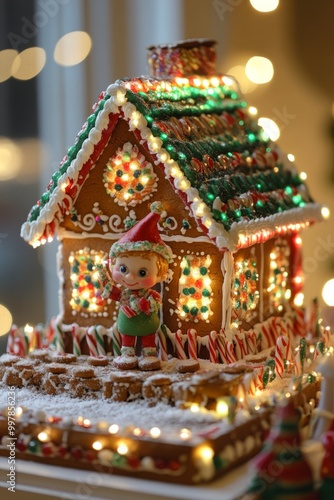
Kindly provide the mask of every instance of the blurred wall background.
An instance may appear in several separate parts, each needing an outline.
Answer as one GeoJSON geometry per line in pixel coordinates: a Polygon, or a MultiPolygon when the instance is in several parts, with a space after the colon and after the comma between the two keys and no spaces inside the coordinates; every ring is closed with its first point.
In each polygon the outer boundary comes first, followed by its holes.
{"type": "MultiPolygon", "coordinates": [[[[42,192],[81,127],[100,91],[118,78],[146,74],[146,47],[152,44],[193,37],[208,37],[217,40],[218,70],[224,73],[230,72],[240,79],[242,89],[249,104],[257,108],[259,116],[273,119],[280,131],[279,143],[283,151],[294,155],[298,169],[305,172],[314,198],[328,206],[334,215],[334,108],[333,104],[334,74],[333,58],[334,38],[332,26],[334,4],[329,0],[317,4],[311,0],[294,0],[280,3],[273,12],[258,12],[248,0],[99,0],[2,0],[0,4],[0,322],[3,307],[7,308],[18,325],[47,321],[58,312],[58,281],[56,273],[56,242],[37,250],[32,249],[19,236],[21,224],[25,221],[29,210],[42,192]],[[266,84],[255,84],[245,77],[245,65],[252,56],[261,56],[270,60],[274,69],[273,78],[266,84]],[[54,50],[64,35],[72,36],[59,56],[54,50]],[[39,48],[34,52],[26,49],[39,48]]],[[[318,295],[322,306],[321,292],[325,282],[334,277],[334,228],[332,222],[319,224],[304,232],[305,304],[318,295]]]]}

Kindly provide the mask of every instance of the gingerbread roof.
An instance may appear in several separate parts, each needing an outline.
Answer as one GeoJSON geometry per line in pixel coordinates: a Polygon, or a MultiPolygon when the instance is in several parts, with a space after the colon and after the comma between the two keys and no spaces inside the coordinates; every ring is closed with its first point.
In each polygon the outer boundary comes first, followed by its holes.
{"type": "MultiPolygon", "coordinates": [[[[188,205],[194,217],[205,233],[221,250],[228,249],[232,251],[266,240],[277,234],[282,234],[290,230],[297,230],[323,218],[320,205],[314,202],[294,166],[269,139],[257,122],[247,111],[247,104],[240,94],[235,80],[229,76],[212,74],[212,60],[208,70],[197,63],[198,76],[174,70],[181,64],[175,57],[168,61],[168,70],[172,77],[166,79],[166,67],[161,68],[160,57],[164,48],[157,51],[152,47],[150,51],[150,61],[155,77],[125,79],[119,80],[100,95],[99,100],[78,135],[74,146],[70,148],[40,199],[30,212],[27,221],[22,227],[21,236],[35,246],[52,238],[57,227],[66,213],[70,211],[86,178],[106,145],[119,118],[125,119],[138,140],[164,170],[165,174],[184,203],[188,205]]],[[[212,45],[208,44],[204,49],[212,53],[212,45]]]]}

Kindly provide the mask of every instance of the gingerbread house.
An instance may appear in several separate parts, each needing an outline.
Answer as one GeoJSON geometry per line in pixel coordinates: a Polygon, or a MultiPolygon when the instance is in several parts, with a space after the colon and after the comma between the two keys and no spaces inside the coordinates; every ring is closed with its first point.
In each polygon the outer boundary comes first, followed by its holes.
{"type": "Polygon", "coordinates": [[[274,316],[284,316],[302,286],[299,230],[323,218],[321,206],[314,202],[294,166],[269,139],[251,114],[234,78],[216,73],[214,41],[208,40],[192,40],[177,44],[149,48],[150,76],[119,80],[102,93],[86,121],[37,204],[32,208],[22,230],[22,237],[33,246],[47,243],[56,235],[59,239],[60,317],[63,325],[77,324],[82,327],[100,325],[106,329],[112,328],[116,315],[116,303],[100,298],[95,264],[107,258],[110,246],[130,227],[146,215],[152,202],[161,201],[164,209],[160,225],[162,238],[171,248],[174,259],[168,279],[161,287],[163,298],[161,322],[169,333],[194,327],[201,338],[212,331],[248,330],[274,316]]]}

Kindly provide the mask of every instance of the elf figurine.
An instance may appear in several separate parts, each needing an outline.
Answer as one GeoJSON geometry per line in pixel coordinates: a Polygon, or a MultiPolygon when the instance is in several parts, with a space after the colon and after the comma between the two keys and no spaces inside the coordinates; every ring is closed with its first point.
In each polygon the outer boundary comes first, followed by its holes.
{"type": "Polygon", "coordinates": [[[172,261],[170,248],[162,241],[158,231],[157,224],[160,218],[161,204],[157,202],[151,205],[151,212],[128,231],[115,243],[110,248],[110,269],[113,282],[123,286],[122,290],[112,284],[111,280],[103,279],[104,290],[101,297],[119,301],[120,305],[117,321],[117,326],[121,339],[121,355],[114,360],[114,364],[121,369],[133,369],[137,367],[144,370],[155,370],[160,368],[160,362],[157,357],[156,344],[156,333],[160,324],[159,314],[161,303],[161,295],[151,287],[167,279],[168,265],[172,261]],[[136,340],[140,336],[143,356],[138,360],[135,354],[136,340]]]}

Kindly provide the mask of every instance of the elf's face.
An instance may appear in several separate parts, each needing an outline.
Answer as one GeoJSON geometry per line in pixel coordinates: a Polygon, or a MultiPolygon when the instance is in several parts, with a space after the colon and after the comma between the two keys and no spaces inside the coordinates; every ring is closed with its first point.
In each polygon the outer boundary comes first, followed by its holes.
{"type": "Polygon", "coordinates": [[[112,276],[115,281],[116,282],[126,288],[132,290],[147,289],[152,287],[157,283],[161,281],[161,277],[158,277],[157,262],[157,258],[154,254],[150,259],[144,258],[140,256],[133,256],[119,255],[116,259],[112,269],[112,276]]]}

